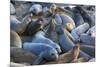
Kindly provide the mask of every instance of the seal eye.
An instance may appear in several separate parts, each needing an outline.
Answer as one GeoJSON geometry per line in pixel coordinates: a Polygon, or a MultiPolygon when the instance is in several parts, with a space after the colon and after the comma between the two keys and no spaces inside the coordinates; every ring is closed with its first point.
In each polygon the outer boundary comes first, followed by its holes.
{"type": "Polygon", "coordinates": [[[51,53],[51,56],[54,56],[54,53],[51,53]]]}
{"type": "Polygon", "coordinates": [[[58,48],[55,49],[58,50],[58,48]]]}

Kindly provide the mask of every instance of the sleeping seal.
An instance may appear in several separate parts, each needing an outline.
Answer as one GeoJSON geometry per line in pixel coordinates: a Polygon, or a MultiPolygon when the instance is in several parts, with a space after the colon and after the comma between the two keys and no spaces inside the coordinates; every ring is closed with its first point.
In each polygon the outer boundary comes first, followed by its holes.
{"type": "Polygon", "coordinates": [[[57,60],[58,58],[58,54],[56,50],[52,47],[48,45],[41,43],[24,43],[23,45],[23,49],[32,53],[38,56],[39,58],[32,64],[40,64],[42,60],[43,62],[43,60],[50,61],[57,60]]]}

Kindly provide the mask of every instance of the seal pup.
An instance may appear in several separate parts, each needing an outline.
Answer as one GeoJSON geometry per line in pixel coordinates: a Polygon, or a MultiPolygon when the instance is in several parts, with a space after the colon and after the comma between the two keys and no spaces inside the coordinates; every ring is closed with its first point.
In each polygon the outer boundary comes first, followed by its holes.
{"type": "Polygon", "coordinates": [[[38,65],[36,64],[40,64],[43,60],[50,61],[57,60],[58,58],[58,52],[52,47],[43,43],[24,43],[23,45],[23,49],[32,53],[38,56],[38,60],[37,58],[36,61],[32,64],[38,65]]]}
{"type": "Polygon", "coordinates": [[[39,31],[39,33],[38,31],[34,37],[33,36],[32,43],[45,43],[43,44],[48,45],[52,47],[57,50],[58,53],[61,53],[61,49],[59,45],[48,38],[45,37],[45,33],[43,31],[39,31]]]}
{"type": "Polygon", "coordinates": [[[10,46],[13,47],[11,46],[15,47],[22,48],[22,41],[19,35],[17,35],[19,34],[14,31],[12,29],[10,32],[10,46]]]}

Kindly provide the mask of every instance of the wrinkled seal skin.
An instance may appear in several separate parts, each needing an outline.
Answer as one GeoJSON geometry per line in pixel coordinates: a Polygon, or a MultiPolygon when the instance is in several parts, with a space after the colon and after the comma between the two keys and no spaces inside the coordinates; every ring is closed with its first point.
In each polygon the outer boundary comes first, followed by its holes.
{"type": "Polygon", "coordinates": [[[40,54],[43,60],[44,59],[48,61],[55,60],[58,58],[58,54],[56,50],[52,47],[48,45],[41,43],[24,43],[23,45],[23,49],[32,53],[39,56],[40,54]]]}
{"type": "Polygon", "coordinates": [[[11,47],[10,49],[10,53],[11,61],[15,62],[16,63],[25,63],[32,64],[35,60],[37,57],[36,55],[31,53],[31,52],[26,51],[23,49],[15,47],[11,47]]]}
{"type": "Polygon", "coordinates": [[[20,37],[15,31],[11,30],[10,33],[10,46],[19,47],[17,48],[22,48],[22,41],[20,37]]]}
{"type": "Polygon", "coordinates": [[[32,42],[35,43],[43,43],[47,45],[49,45],[55,49],[56,49],[58,53],[61,53],[61,49],[59,45],[58,44],[54,42],[50,39],[44,36],[46,34],[42,31],[38,31],[40,32],[37,32],[35,36],[33,37],[32,42]]]}

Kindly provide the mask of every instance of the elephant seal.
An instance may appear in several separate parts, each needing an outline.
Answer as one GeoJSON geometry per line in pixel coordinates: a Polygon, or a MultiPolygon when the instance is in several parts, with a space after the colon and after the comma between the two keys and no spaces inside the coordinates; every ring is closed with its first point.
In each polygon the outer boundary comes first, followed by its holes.
{"type": "Polygon", "coordinates": [[[56,31],[56,27],[59,26],[60,25],[56,23],[55,19],[52,18],[49,24],[49,26],[45,34],[45,38],[46,37],[52,40],[53,42],[58,43],[58,35],[56,31]],[[57,25],[57,26],[56,26],[56,25],[57,25]]]}
{"type": "Polygon", "coordinates": [[[58,25],[61,25],[62,24],[62,20],[59,14],[56,14],[55,16],[55,20],[58,25]]]}
{"type": "Polygon", "coordinates": [[[81,33],[80,38],[81,43],[87,44],[95,46],[95,37],[93,37],[87,34],[82,34],[81,33]]]}
{"type": "Polygon", "coordinates": [[[35,34],[37,33],[35,32],[37,32],[44,28],[45,25],[48,24],[47,20],[45,18],[41,17],[39,18],[35,21],[31,21],[27,26],[23,34],[23,35],[32,36],[35,34]]]}
{"type": "Polygon", "coordinates": [[[15,62],[16,63],[25,63],[32,64],[37,58],[38,57],[34,54],[32,54],[32,53],[25,50],[21,48],[13,47],[10,48],[10,53],[11,61],[15,62]]]}
{"type": "Polygon", "coordinates": [[[51,46],[48,45],[43,45],[43,43],[25,43],[23,44],[23,49],[27,50],[28,51],[32,52],[33,54],[40,55],[41,53],[43,53],[43,58],[45,58],[46,60],[54,60],[57,59],[58,55],[57,51],[53,48],[51,46]],[[50,58],[47,58],[47,57],[50,57],[50,58]],[[53,54],[54,54],[54,55],[53,54]],[[53,56],[52,55],[53,55],[53,56]],[[54,58],[54,59],[53,59],[54,58]]]}
{"type": "Polygon", "coordinates": [[[67,52],[60,55],[56,61],[47,62],[44,64],[58,64],[65,63],[69,63],[73,61],[77,60],[79,54],[80,48],[80,46],[78,45],[74,46],[70,51],[71,52],[67,52]]]}
{"type": "Polygon", "coordinates": [[[94,26],[90,28],[86,33],[92,37],[95,37],[96,35],[95,26],[94,26]]]}
{"type": "Polygon", "coordinates": [[[42,62],[43,60],[50,61],[57,60],[58,58],[58,52],[52,47],[43,43],[24,43],[23,45],[23,49],[32,53],[38,56],[39,58],[32,64],[38,64],[42,62]]]}
{"type": "Polygon", "coordinates": [[[72,9],[73,15],[73,19],[75,23],[76,27],[84,23],[84,20],[78,9],[77,10],[74,6],[72,9]]]}
{"type": "Polygon", "coordinates": [[[60,28],[59,32],[60,30],[59,35],[59,44],[62,50],[63,53],[64,51],[64,53],[68,51],[74,47],[72,46],[76,46],[75,45],[72,41],[67,35],[64,29],[62,28],[60,28]]]}
{"type": "Polygon", "coordinates": [[[20,37],[15,31],[11,30],[10,33],[10,46],[12,46],[22,48],[22,41],[20,37]]]}
{"type": "Polygon", "coordinates": [[[85,32],[89,29],[89,24],[87,23],[85,23],[77,27],[71,31],[71,35],[76,39],[76,43],[78,41],[80,41],[79,35],[85,32]]]}
{"type": "Polygon", "coordinates": [[[40,32],[37,32],[35,36],[33,37],[32,42],[35,43],[45,43],[43,44],[48,45],[52,47],[57,50],[58,53],[61,53],[61,49],[59,45],[48,38],[47,39],[44,35],[46,34],[42,31],[38,31],[40,32]]]}
{"type": "Polygon", "coordinates": [[[91,27],[95,25],[95,15],[92,15],[88,13],[88,9],[87,11],[84,7],[80,6],[77,6],[76,9],[77,9],[81,12],[80,13],[82,16],[84,20],[84,22],[87,22],[90,26],[91,27]]]}
{"type": "Polygon", "coordinates": [[[60,16],[62,20],[62,24],[68,31],[72,31],[76,26],[74,20],[69,16],[63,13],[61,13],[60,16]]]}
{"type": "Polygon", "coordinates": [[[42,13],[42,6],[39,4],[33,4],[29,10],[29,12],[34,13],[32,14],[39,15],[37,14],[42,13]]]}
{"type": "Polygon", "coordinates": [[[28,22],[22,22],[17,19],[16,16],[11,15],[10,18],[10,29],[15,31],[19,34],[21,34],[25,31],[26,25],[27,27],[28,22]]]}

